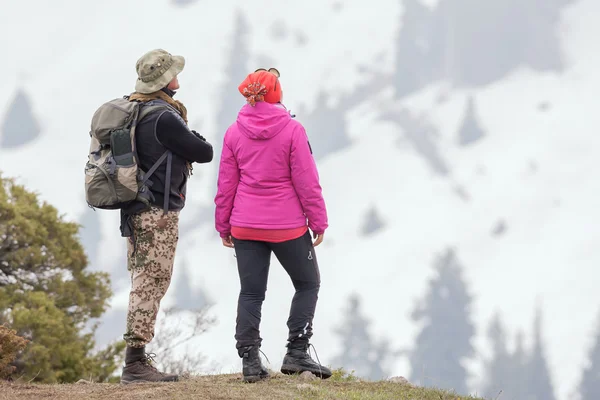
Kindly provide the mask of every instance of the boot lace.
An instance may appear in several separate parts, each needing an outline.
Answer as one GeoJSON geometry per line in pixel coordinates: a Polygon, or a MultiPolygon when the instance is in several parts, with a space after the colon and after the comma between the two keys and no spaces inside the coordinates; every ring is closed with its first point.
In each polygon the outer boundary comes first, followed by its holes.
{"type": "Polygon", "coordinates": [[[259,350],[259,351],[264,357],[269,365],[271,365],[270,361],[265,353],[260,349],[259,350]]]}
{"type": "Polygon", "coordinates": [[[315,354],[316,360],[317,358],[317,363],[319,366],[319,372],[322,377],[323,374],[322,369],[322,365],[318,356],[317,351],[314,345],[310,344],[308,344],[307,346],[307,350],[310,358],[311,357],[312,359],[311,351],[311,347],[315,354]]]}
{"type": "Polygon", "coordinates": [[[139,361],[141,362],[148,368],[159,374],[164,375],[152,364],[157,362],[155,360],[156,354],[154,353],[146,353],[144,357],[139,361]]]}

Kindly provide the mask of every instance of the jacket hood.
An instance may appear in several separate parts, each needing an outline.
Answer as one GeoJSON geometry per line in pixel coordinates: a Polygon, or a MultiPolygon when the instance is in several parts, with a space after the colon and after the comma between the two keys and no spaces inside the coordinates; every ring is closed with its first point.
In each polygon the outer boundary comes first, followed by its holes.
{"type": "Polygon", "coordinates": [[[246,137],[255,140],[267,140],[279,134],[291,120],[292,118],[288,111],[282,106],[277,104],[272,104],[261,101],[252,106],[248,104],[243,107],[238,114],[237,123],[240,130],[246,137]]]}

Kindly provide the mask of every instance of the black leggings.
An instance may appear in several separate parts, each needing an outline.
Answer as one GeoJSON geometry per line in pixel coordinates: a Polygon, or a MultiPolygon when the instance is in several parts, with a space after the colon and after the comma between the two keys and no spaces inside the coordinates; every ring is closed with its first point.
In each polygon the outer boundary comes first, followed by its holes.
{"type": "Polygon", "coordinates": [[[238,304],[235,338],[237,342],[236,348],[240,349],[247,346],[260,345],[262,341],[259,329],[262,305],[266,293],[271,254],[273,252],[290,277],[296,291],[292,301],[288,322],[289,334],[288,341],[293,341],[300,338],[310,339],[312,335],[312,324],[315,312],[320,284],[320,275],[315,252],[309,231],[300,238],[280,243],[273,243],[233,239],[239,272],[241,287],[238,304]]]}

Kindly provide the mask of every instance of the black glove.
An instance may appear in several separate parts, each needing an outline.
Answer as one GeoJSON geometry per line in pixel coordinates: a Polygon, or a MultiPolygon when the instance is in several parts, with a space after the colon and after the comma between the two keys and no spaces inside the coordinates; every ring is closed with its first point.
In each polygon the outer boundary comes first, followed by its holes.
{"type": "Polygon", "coordinates": [[[206,142],[206,139],[204,137],[194,130],[191,130],[192,133],[198,138],[206,142]]]}

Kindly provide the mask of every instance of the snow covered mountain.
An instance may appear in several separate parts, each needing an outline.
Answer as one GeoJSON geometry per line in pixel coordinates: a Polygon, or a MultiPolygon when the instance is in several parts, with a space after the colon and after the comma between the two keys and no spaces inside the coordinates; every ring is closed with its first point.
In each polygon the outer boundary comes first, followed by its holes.
{"type": "MultiPolygon", "coordinates": [[[[191,1],[147,1],[1,0],[0,47],[4,56],[0,69],[0,118],[8,118],[16,96],[26,93],[41,133],[21,142],[0,140],[0,171],[29,186],[72,220],[86,221],[89,252],[94,268],[112,272],[116,295],[102,332],[104,340],[120,338],[128,292],[124,239],[119,236],[117,212],[88,211],[83,194],[83,168],[87,155],[90,118],[100,103],[133,91],[136,59],[151,48],[163,48],[187,58],[178,96],[188,107],[191,125],[219,148],[223,132],[244,102],[236,88],[246,73],[260,66],[276,66],[281,72],[286,104],[306,126],[317,156],[331,227],[318,254],[323,283],[315,325],[314,341],[325,364],[340,350],[334,331],[349,295],[357,291],[378,335],[389,337],[396,347],[410,348],[418,328],[408,318],[416,300],[422,297],[436,254],[454,246],[475,301],[472,317],[476,325],[478,358],[469,366],[477,390],[489,347],[484,334],[492,315],[499,310],[511,331],[531,332],[536,304],[542,306],[545,346],[558,398],[572,398],[590,347],[600,305],[598,241],[600,237],[600,138],[594,135],[600,123],[596,97],[600,83],[600,54],[596,50],[600,2],[593,0],[578,0],[562,8],[557,42],[562,50],[560,63],[553,58],[529,60],[527,50],[514,68],[500,65],[510,54],[499,44],[490,44],[477,59],[489,59],[488,75],[479,72],[459,49],[418,76],[409,75],[414,87],[399,86],[397,73],[411,74],[398,54],[414,54],[396,40],[406,8],[399,0],[278,2],[266,0],[191,1]]],[[[234,254],[221,246],[211,220],[217,164],[196,167],[189,185],[188,204],[182,214],[182,230],[173,285],[165,304],[211,301],[219,323],[193,344],[224,372],[240,369],[233,338],[238,285],[234,254]]],[[[277,369],[285,351],[286,319],[294,287],[274,259],[263,316],[264,349],[277,369]]],[[[410,10],[430,14],[440,2],[429,0],[410,10]]],[[[392,374],[408,375],[408,360],[399,357],[392,374]]],[[[433,22],[429,33],[445,21],[433,22]]]]}

